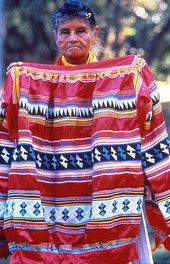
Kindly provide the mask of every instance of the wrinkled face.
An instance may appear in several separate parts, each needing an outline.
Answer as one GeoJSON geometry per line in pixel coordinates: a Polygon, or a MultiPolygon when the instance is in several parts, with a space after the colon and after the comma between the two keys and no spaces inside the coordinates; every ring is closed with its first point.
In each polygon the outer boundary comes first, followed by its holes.
{"type": "Polygon", "coordinates": [[[60,23],[55,34],[56,41],[61,54],[65,57],[67,61],[73,64],[79,64],[85,62],[87,59],[89,51],[91,47],[96,41],[97,36],[100,29],[96,26],[93,31],[89,23],[87,22],[82,18],[79,18],[75,17],[77,18],[65,20],[61,22],[60,23]]]}

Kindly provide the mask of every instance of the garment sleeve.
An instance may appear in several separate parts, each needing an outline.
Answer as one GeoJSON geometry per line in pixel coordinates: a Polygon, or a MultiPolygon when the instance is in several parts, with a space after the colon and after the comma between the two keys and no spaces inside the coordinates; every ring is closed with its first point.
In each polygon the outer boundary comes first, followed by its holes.
{"type": "Polygon", "coordinates": [[[170,144],[166,128],[162,109],[155,79],[149,67],[143,59],[138,59],[138,70],[136,78],[137,105],[138,117],[140,126],[141,142],[142,165],[146,183],[146,211],[149,223],[155,232],[156,240],[155,238],[156,247],[162,243],[168,251],[170,248],[170,174],[170,144]]]}
{"type": "Polygon", "coordinates": [[[5,235],[5,216],[8,209],[6,205],[7,198],[8,194],[8,188],[9,174],[11,165],[12,157],[15,145],[14,137],[16,137],[16,129],[17,121],[15,116],[17,112],[17,104],[14,103],[12,99],[12,80],[11,76],[8,76],[2,94],[0,108],[0,258],[6,257],[11,254],[8,249],[7,239],[5,235]],[[9,128],[8,124],[9,119],[13,120],[11,127],[11,138],[9,132],[9,128]]]}

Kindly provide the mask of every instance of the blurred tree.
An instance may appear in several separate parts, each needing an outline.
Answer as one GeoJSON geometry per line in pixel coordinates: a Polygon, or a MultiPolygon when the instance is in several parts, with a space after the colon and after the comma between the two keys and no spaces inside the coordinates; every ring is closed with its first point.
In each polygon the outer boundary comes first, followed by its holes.
{"type": "MultiPolygon", "coordinates": [[[[105,59],[117,56],[120,56],[131,53],[138,53],[142,55],[152,67],[157,79],[164,80],[170,75],[170,19],[169,15],[170,7],[170,0],[155,0],[151,1],[145,0],[100,0],[96,1],[90,0],[83,1],[92,7],[96,15],[99,24],[101,28],[100,40],[97,52],[100,59],[105,59]]],[[[3,2],[5,6],[4,18],[5,40],[4,38],[5,51],[5,67],[10,63],[14,61],[24,61],[54,64],[58,52],[53,37],[53,24],[52,17],[56,9],[65,1],[59,0],[7,0],[3,2]]]]}
{"type": "Polygon", "coordinates": [[[142,55],[152,67],[153,70],[158,80],[166,80],[170,75],[170,15],[170,0],[155,0],[151,1],[145,0],[107,0],[103,1],[89,1],[97,13],[97,17],[102,30],[105,43],[104,44],[105,55],[100,54],[100,58],[105,58],[124,55],[131,53],[138,53],[142,55]]]}
{"type": "Polygon", "coordinates": [[[26,0],[7,0],[5,3],[4,26],[6,28],[5,45],[5,64],[7,65],[13,61],[24,61],[44,63],[54,63],[55,51],[54,49],[49,50],[52,45],[52,25],[50,29],[51,19],[52,14],[54,11],[56,5],[49,5],[55,1],[48,1],[38,0],[34,1],[26,0]]]}

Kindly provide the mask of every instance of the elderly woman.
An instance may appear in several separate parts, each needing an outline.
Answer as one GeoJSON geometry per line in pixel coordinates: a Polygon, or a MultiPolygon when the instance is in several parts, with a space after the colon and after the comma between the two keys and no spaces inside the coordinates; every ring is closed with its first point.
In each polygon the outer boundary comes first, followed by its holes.
{"type": "Polygon", "coordinates": [[[97,61],[95,54],[90,51],[93,44],[95,44],[99,32],[99,28],[96,24],[94,15],[90,8],[89,8],[80,2],[76,1],[69,1],[65,2],[64,6],[60,8],[54,17],[54,26],[55,24],[54,34],[56,41],[57,45],[62,56],[57,60],[57,65],[78,65],[83,63],[87,63],[97,61]]]}
{"type": "Polygon", "coordinates": [[[90,8],[78,1],[66,1],[54,16],[54,35],[61,55],[57,60],[56,65],[46,65],[26,63],[15,64],[10,68],[3,94],[3,102],[1,112],[0,135],[1,149],[0,170],[0,224],[1,246],[0,257],[12,254],[11,264],[48,264],[60,263],[65,264],[126,264],[131,262],[144,264],[152,262],[143,214],[143,208],[144,184],[147,183],[147,195],[155,206],[155,215],[149,213],[152,224],[161,235],[164,245],[168,247],[166,241],[169,231],[168,227],[169,215],[168,187],[169,177],[169,145],[154,78],[145,61],[138,56],[134,55],[98,62],[91,48],[96,41],[99,31],[93,13],[90,8]],[[159,225],[155,226],[154,217],[159,225]],[[151,195],[148,193],[152,187],[151,195]]]}

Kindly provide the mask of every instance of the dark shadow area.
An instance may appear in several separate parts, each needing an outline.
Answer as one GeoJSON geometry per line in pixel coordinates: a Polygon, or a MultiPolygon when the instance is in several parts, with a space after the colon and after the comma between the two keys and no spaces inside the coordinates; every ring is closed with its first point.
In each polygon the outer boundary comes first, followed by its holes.
{"type": "MultiPolygon", "coordinates": [[[[170,102],[164,102],[166,103],[162,103],[163,112],[164,112],[165,121],[169,137],[170,139],[170,102]]],[[[169,262],[170,264],[170,259],[169,262]]]]}

